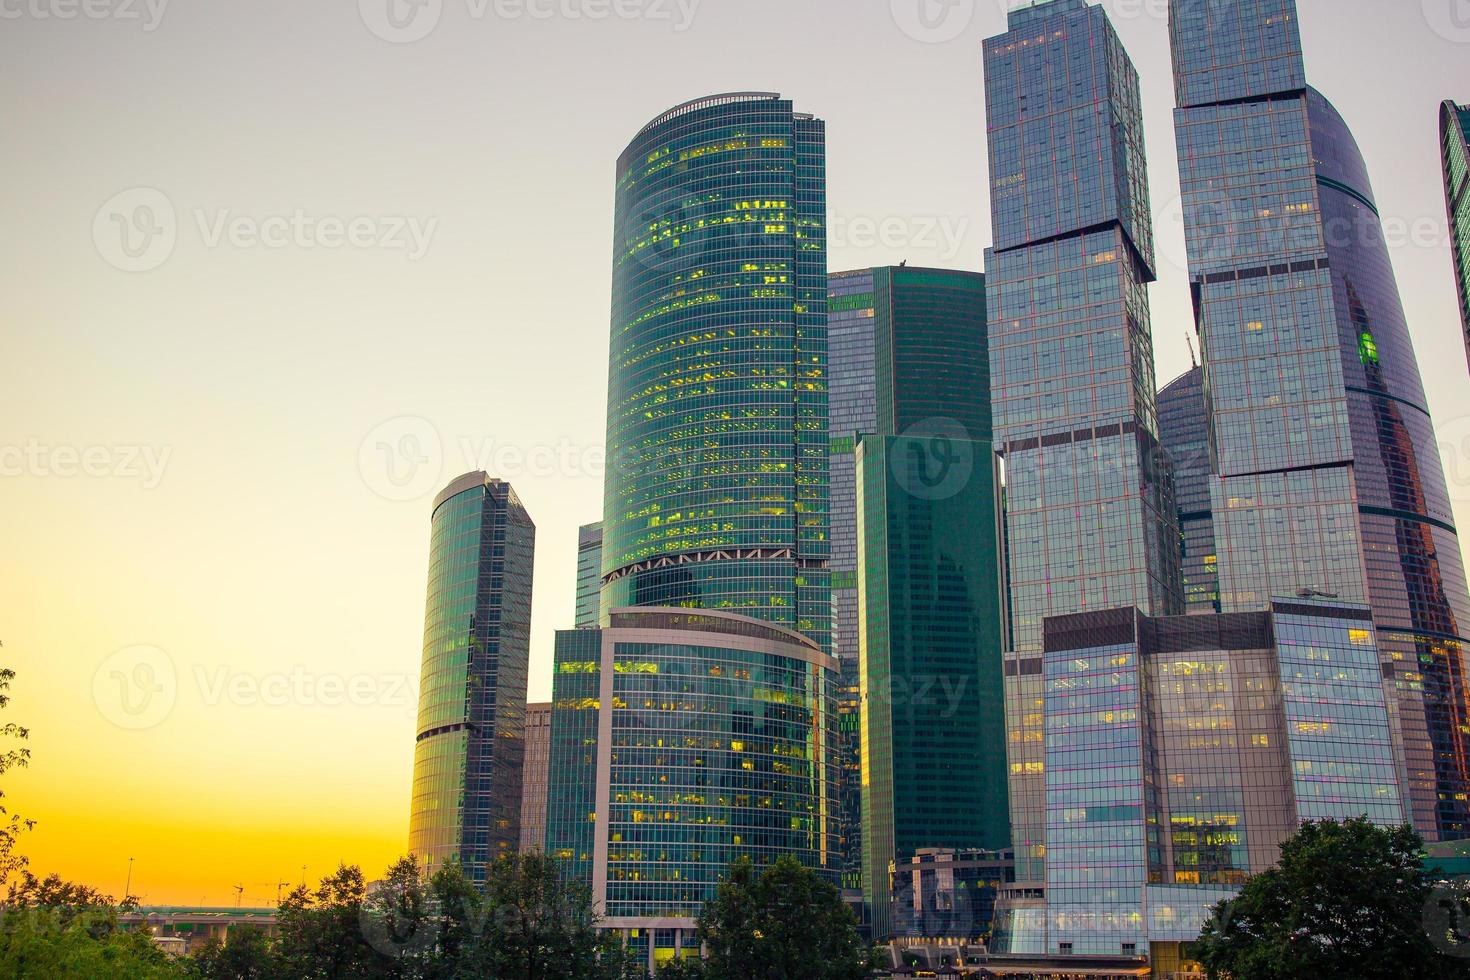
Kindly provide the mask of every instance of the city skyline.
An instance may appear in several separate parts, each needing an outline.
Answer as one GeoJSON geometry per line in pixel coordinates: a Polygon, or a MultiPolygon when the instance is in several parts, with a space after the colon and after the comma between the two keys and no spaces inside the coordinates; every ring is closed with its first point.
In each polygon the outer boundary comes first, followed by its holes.
{"type": "MultiPolygon", "coordinates": [[[[51,263],[71,254],[69,239],[43,237],[39,257],[13,253],[9,269],[36,273],[16,283],[12,320],[23,324],[19,356],[34,358],[43,370],[21,378],[15,390],[26,405],[47,405],[33,424],[23,421],[5,443],[26,446],[27,442],[123,445],[129,438],[160,450],[172,447],[155,498],[142,497],[142,480],[130,483],[118,473],[112,479],[121,493],[106,493],[114,484],[98,479],[68,481],[35,473],[20,483],[15,505],[29,517],[6,526],[15,545],[6,556],[2,578],[13,593],[27,600],[4,638],[20,675],[14,711],[34,731],[36,769],[17,777],[13,797],[22,811],[43,820],[32,840],[37,863],[119,891],[128,855],[146,848],[138,887],[184,901],[201,892],[227,904],[233,894],[226,881],[293,877],[303,861],[323,874],[337,858],[380,864],[402,850],[406,812],[401,800],[408,762],[392,745],[412,727],[412,709],[388,689],[390,677],[417,677],[417,635],[422,628],[423,534],[426,506],[437,485],[412,500],[391,499],[405,491],[372,467],[360,468],[359,449],[372,458],[379,440],[400,448],[404,437],[436,433],[442,445],[440,478],[472,467],[458,465],[462,438],[478,449],[490,438],[498,445],[558,447],[563,432],[576,430],[565,415],[547,425],[494,400],[487,404],[476,374],[456,368],[449,377],[389,353],[382,322],[363,344],[374,354],[348,364],[359,376],[389,379],[401,371],[418,393],[384,398],[388,383],[374,383],[370,393],[333,381],[329,390],[346,397],[327,427],[297,430],[293,411],[319,376],[283,353],[304,348],[311,358],[330,364],[352,316],[324,317],[331,329],[314,336],[311,315],[301,322],[288,318],[301,331],[261,330],[261,344],[276,344],[282,356],[264,357],[247,347],[236,356],[233,346],[213,350],[219,365],[203,373],[191,370],[211,348],[166,318],[156,321],[126,313],[132,349],[99,334],[95,351],[64,368],[44,347],[52,335],[39,324],[61,328],[61,336],[88,340],[91,328],[112,323],[90,307],[104,297],[127,310],[160,297],[158,293],[201,259],[193,225],[185,223],[176,255],[163,267],[126,278],[104,265],[86,274],[99,299],[71,298],[51,263]],[[138,734],[97,713],[92,686],[99,669],[116,652],[141,644],[163,652],[180,682],[172,712],[138,734]],[[251,793],[205,780],[191,793],[174,788],[178,775],[150,775],[140,761],[155,756],[161,768],[201,769],[211,753],[225,752],[236,776],[275,776],[265,758],[223,727],[239,727],[253,742],[293,749],[303,771],[251,793]],[[197,552],[178,525],[204,521],[205,501],[217,502],[208,491],[226,482],[246,508],[225,529],[215,554],[197,552]],[[317,564],[320,550],[343,557],[344,527],[382,526],[383,540],[357,543],[344,557],[360,569],[356,595],[331,577],[337,562],[317,564]],[[289,507],[276,501],[288,486],[309,491],[301,506],[328,519],[313,525],[267,528],[265,517],[288,517],[289,507]],[[104,426],[98,403],[72,399],[63,411],[49,408],[53,394],[74,378],[120,409],[104,426]],[[259,872],[237,876],[222,863],[194,870],[199,853],[221,854],[228,833],[240,834],[246,846],[234,852],[259,872]],[[364,703],[332,705],[323,678],[373,680],[380,686],[364,703]],[[91,777],[121,801],[116,815],[84,814],[75,787],[91,777]],[[258,414],[230,404],[229,385],[258,385],[279,402],[258,414]],[[346,828],[329,811],[303,820],[303,815],[345,795],[369,802],[346,828]],[[197,402],[204,407],[197,423],[156,426],[159,413],[197,402]],[[428,428],[374,432],[379,421],[402,417],[401,407],[411,408],[408,417],[427,421],[428,428]],[[349,763],[360,750],[383,762],[384,773],[353,772],[349,763]],[[240,608],[220,602],[220,595],[240,596],[249,614],[243,630],[224,630],[225,621],[239,622],[240,608]],[[219,741],[179,748],[180,735],[193,732],[215,732],[219,741]],[[311,583],[328,583],[331,613],[310,600],[311,583]],[[293,677],[297,668],[307,668],[315,702],[307,703],[293,677]],[[470,388],[474,398],[463,402],[433,394],[447,385],[470,388]],[[163,384],[157,372],[172,365],[193,381],[163,384]],[[233,694],[229,685],[239,676],[255,684],[256,693],[233,694]],[[58,733],[59,718],[80,717],[75,733],[58,733]],[[263,689],[284,680],[287,704],[263,689]],[[348,609],[360,617],[344,635],[339,627],[348,609]],[[55,312],[40,315],[40,298],[55,298],[55,312]],[[154,811],[158,798],[174,804],[162,819],[154,811]],[[345,481],[331,475],[315,488],[310,479],[345,469],[345,481]],[[134,799],[121,797],[123,787],[148,787],[134,799]],[[139,763],[124,781],[122,759],[139,763]],[[338,728],[345,717],[353,734],[345,740],[338,728]],[[77,577],[61,589],[63,568],[77,577]],[[380,743],[371,729],[393,729],[380,743]],[[320,787],[311,772],[332,773],[320,787]],[[142,505],[158,499],[162,513],[142,505]],[[59,519],[60,513],[79,515],[72,523],[59,519]],[[139,840],[138,848],[123,846],[118,840],[139,840]],[[164,611],[177,612],[173,622],[162,619],[164,611]],[[526,438],[510,434],[525,425],[526,438]]],[[[834,113],[813,80],[788,83],[778,69],[746,65],[714,72],[743,78],[733,89],[757,81],[827,118],[835,134],[829,167],[842,189],[833,199],[833,217],[844,219],[844,241],[834,249],[830,267],[872,266],[909,257],[915,264],[953,265],[979,272],[979,250],[989,237],[981,220],[971,223],[962,252],[945,256],[943,245],[926,252],[918,241],[922,223],[985,210],[983,153],[975,153],[979,134],[946,133],[934,143],[962,151],[965,193],[938,191],[969,203],[961,209],[912,192],[895,194],[892,188],[925,169],[920,164],[888,165],[898,176],[872,181],[870,194],[844,171],[856,147],[837,120],[854,133],[857,116],[834,113]],[[858,245],[858,217],[878,225],[889,216],[900,218],[899,244],[858,245]]],[[[533,515],[557,514],[557,525],[544,537],[538,558],[556,557],[539,569],[532,699],[544,698],[549,690],[549,632],[570,625],[577,525],[599,517],[601,493],[578,485],[569,490],[548,491],[550,478],[535,476],[531,482],[540,498],[527,500],[533,515]]],[[[1463,360],[1434,357],[1438,344],[1457,338],[1455,321],[1427,316],[1424,311],[1444,307],[1452,315],[1454,298],[1443,247],[1409,248],[1392,252],[1410,310],[1409,322],[1431,381],[1429,402],[1442,426],[1452,426],[1470,415],[1470,404],[1458,405],[1452,395],[1463,388],[1463,360]],[[1458,371],[1459,390],[1452,386],[1449,366],[1458,371]]],[[[1403,110],[1388,111],[1325,58],[1311,58],[1315,44],[1364,42],[1333,33],[1324,10],[1304,2],[1304,35],[1314,81],[1330,94],[1353,123],[1375,174],[1404,172],[1381,162],[1390,148],[1419,163],[1409,172],[1437,174],[1433,111],[1443,95],[1424,103],[1423,145],[1390,146],[1385,133],[1401,131],[1403,110]]],[[[87,178],[76,185],[99,191],[75,216],[53,199],[78,173],[44,181],[27,170],[28,186],[50,190],[31,203],[8,191],[5,200],[23,218],[44,216],[93,249],[87,234],[93,215],[114,191],[143,182],[166,185],[174,207],[206,206],[221,187],[182,181],[169,169],[150,177],[151,158],[126,142],[119,172],[130,175],[122,182],[87,178]]],[[[1168,146],[1173,130],[1156,121],[1160,100],[1168,101],[1166,75],[1158,74],[1160,25],[1131,19],[1119,27],[1130,54],[1155,66],[1143,77],[1156,208],[1178,194],[1159,199],[1160,190],[1169,186],[1168,146]]],[[[964,104],[972,109],[978,100],[978,40],[998,26],[983,10],[957,38],[935,46],[917,43],[883,11],[870,24],[874,48],[916,48],[925,61],[944,60],[957,75],[970,75],[964,104]]],[[[574,454],[595,449],[601,424],[600,385],[602,350],[596,339],[606,328],[605,289],[600,314],[585,315],[599,304],[587,303],[577,319],[573,374],[594,393],[576,409],[587,418],[583,438],[571,440],[574,454]]],[[[1170,353],[1156,380],[1161,388],[1188,365],[1181,336],[1189,325],[1177,316],[1188,307],[1184,273],[1161,262],[1160,283],[1153,288],[1155,333],[1170,353]]],[[[510,329],[488,311],[497,300],[478,287],[474,248],[460,238],[445,279],[408,278],[420,288],[459,280],[465,310],[445,318],[493,334],[510,329]]],[[[688,77],[657,82],[657,93],[625,94],[615,124],[628,131],[656,111],[704,91],[720,90],[718,82],[688,77]]],[[[243,293],[269,281],[287,259],[265,253],[229,255],[213,252],[220,289],[243,293]]],[[[600,137],[582,149],[595,159],[582,193],[603,213],[611,207],[610,185],[603,162],[621,144],[600,137]]],[[[507,372],[537,376],[534,364],[566,349],[552,334],[530,331],[534,341],[508,360],[507,372]]],[[[1339,4],[1333,9],[1365,36],[1381,37],[1405,25],[1359,4],[1339,4]]],[[[598,290],[606,263],[605,235],[597,231],[590,246],[574,243],[566,265],[597,270],[598,290]]],[[[1399,202],[1417,200],[1400,187],[1379,187],[1384,214],[1430,218],[1433,209],[1399,202]]],[[[296,283],[292,297],[320,316],[321,287],[296,283]]],[[[396,275],[399,267],[371,260],[354,266],[363,280],[396,275]]],[[[1423,23],[1415,23],[1415,34],[1427,45],[1464,53],[1423,23]]],[[[64,25],[29,23],[26,28],[57,44],[65,44],[64,25]]],[[[203,327],[231,322],[225,304],[207,303],[203,327]]],[[[241,209],[270,208],[280,195],[267,192],[238,201],[241,209]]],[[[909,106],[882,101],[890,126],[903,127],[909,106]]],[[[390,308],[404,322],[415,323],[408,289],[390,308]]],[[[252,309],[245,322],[261,327],[276,309],[267,303],[252,309]]],[[[1435,203],[1443,221],[1442,188],[1429,178],[1423,198],[1435,203]]],[[[26,70],[44,71],[32,50],[20,49],[14,56],[26,70]]],[[[1457,505],[1464,516],[1467,474],[1460,460],[1457,505]]],[[[306,263],[318,273],[333,273],[323,253],[306,263]]],[[[424,49],[453,42],[438,34],[422,43],[424,49]]],[[[327,206],[352,213],[351,195],[327,206]]],[[[1425,87],[1440,89],[1457,80],[1450,74],[1425,87]]],[[[1168,231],[1172,217],[1156,214],[1154,225],[1168,231]]],[[[325,25],[312,22],[312,28],[362,28],[358,24],[325,25]]],[[[712,2],[704,10],[713,21],[723,16],[712,2]]],[[[372,37],[371,59],[387,57],[372,37]]],[[[539,325],[566,322],[561,312],[539,325]]],[[[887,91],[919,93],[924,85],[887,91]]],[[[171,24],[165,21],[157,37],[164,40],[171,24]]],[[[1172,243],[1182,257],[1181,231],[1172,243]]],[[[587,37],[586,25],[577,25],[578,37],[587,37]]],[[[231,204],[228,188],[219,206],[231,204]]],[[[422,337],[426,331],[416,327],[407,332],[422,337]]],[[[519,485],[515,472],[501,474],[519,485]]],[[[556,478],[576,485],[576,476],[556,478]]],[[[711,30],[696,22],[691,31],[711,30]]]]}

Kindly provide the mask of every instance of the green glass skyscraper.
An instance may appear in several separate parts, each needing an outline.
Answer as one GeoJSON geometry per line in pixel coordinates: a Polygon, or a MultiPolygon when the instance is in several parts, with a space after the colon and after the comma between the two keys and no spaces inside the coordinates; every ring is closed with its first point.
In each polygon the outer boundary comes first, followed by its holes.
{"type": "Polygon", "coordinates": [[[1470,358],[1470,106],[1461,106],[1446,100],[1441,109],[1441,141],[1452,246],[1467,353],[1470,358]]]}
{"type": "Polygon", "coordinates": [[[535,526],[510,484],[475,471],[453,481],[434,501],[410,827],[410,853],[431,867],[457,856],[472,880],[483,881],[487,863],[519,848],[535,526]]]}
{"type": "Polygon", "coordinates": [[[795,629],[828,649],[830,609],[827,530],[827,384],[824,124],[773,93],[739,93],[703,98],[672,109],[642,128],[619,160],[617,175],[602,586],[602,618],[621,606],[669,606],[729,611],[795,629]]]}
{"type": "Polygon", "coordinates": [[[964,272],[910,268],[883,268],[833,277],[835,303],[860,314],[833,326],[834,408],[854,430],[834,437],[834,469],[853,475],[834,484],[834,525],[855,526],[854,555],[834,541],[834,561],[855,568],[855,623],[835,623],[838,635],[856,633],[861,691],[862,871],[864,902],[875,939],[892,932],[890,865],[906,863],[922,849],[1001,850],[1010,844],[1005,744],[1001,569],[991,425],[984,275],[964,272]],[[865,295],[845,288],[857,281],[871,288],[865,295]]]}

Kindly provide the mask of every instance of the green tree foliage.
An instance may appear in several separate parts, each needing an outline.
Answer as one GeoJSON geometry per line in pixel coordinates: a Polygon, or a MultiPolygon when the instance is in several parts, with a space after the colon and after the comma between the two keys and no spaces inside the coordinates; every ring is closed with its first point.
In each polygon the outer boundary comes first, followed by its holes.
{"type": "Polygon", "coordinates": [[[111,898],[85,886],[68,883],[54,875],[41,880],[23,869],[20,880],[10,885],[0,918],[0,976],[42,980],[174,980],[181,975],[180,968],[155,945],[147,929],[125,930],[119,926],[118,911],[111,898]]]}
{"type": "Polygon", "coordinates": [[[213,939],[187,962],[188,977],[209,980],[273,980],[283,974],[273,947],[265,931],[251,926],[236,926],[230,930],[226,942],[213,939]]]}
{"type": "Polygon", "coordinates": [[[1295,980],[1306,977],[1351,977],[1355,980],[1447,980],[1470,976],[1470,960],[1444,953],[1431,940],[1428,927],[1434,906],[1433,882],[1422,866],[1423,840],[1410,828],[1380,828],[1360,817],[1343,823],[1328,821],[1307,824],[1283,845],[1279,865],[1250,879],[1237,898],[1217,904],[1190,955],[1204,966],[1212,980],[1295,980]]]}
{"type": "MultiPolygon", "coordinates": [[[[20,835],[33,826],[33,822],[10,812],[6,804],[4,791],[0,788],[0,885],[6,884],[12,875],[24,867],[27,861],[17,852],[16,847],[20,835]]],[[[0,724],[0,737],[10,746],[0,753],[0,776],[14,769],[29,766],[30,750],[22,745],[11,744],[28,740],[29,730],[14,723],[0,724]]],[[[7,707],[10,701],[9,689],[16,675],[13,670],[0,669],[0,709],[7,707]]]]}
{"type": "Polygon", "coordinates": [[[792,858],[784,857],[758,876],[747,858],[736,862],[720,886],[715,900],[707,904],[700,919],[700,934],[709,954],[704,973],[711,980],[861,980],[869,975],[871,952],[860,938],[852,911],[843,904],[838,889],[792,858]]]}

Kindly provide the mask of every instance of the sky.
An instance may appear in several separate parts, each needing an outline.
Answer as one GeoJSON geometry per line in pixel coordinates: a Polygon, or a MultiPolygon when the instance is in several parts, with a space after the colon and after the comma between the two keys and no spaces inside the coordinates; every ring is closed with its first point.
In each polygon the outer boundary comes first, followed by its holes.
{"type": "MultiPolygon", "coordinates": [[[[126,884],[148,904],[273,905],[278,883],[320,878],[346,860],[375,877],[405,849],[431,497],[455,475],[481,467],[513,482],[538,525],[531,699],[548,698],[553,631],[572,624],[577,526],[600,518],[615,159],[636,131],[665,108],[709,93],[776,90],[827,121],[831,270],[899,263],[980,270],[989,232],[980,42],[1003,29],[1007,0],[420,0],[252,0],[0,0],[0,337],[0,661],[19,672],[3,719],[31,728],[32,768],[5,778],[6,804],[39,823],[22,845],[34,865],[121,895],[126,884]]],[[[1300,0],[1309,76],[1353,126],[1370,165],[1461,521],[1470,524],[1470,387],[1455,302],[1437,150],[1437,105],[1470,98],[1470,1],[1300,0]]],[[[1179,206],[1164,0],[1104,0],[1141,74],[1161,275],[1151,295],[1160,384],[1188,369],[1191,324],[1179,206]]]]}

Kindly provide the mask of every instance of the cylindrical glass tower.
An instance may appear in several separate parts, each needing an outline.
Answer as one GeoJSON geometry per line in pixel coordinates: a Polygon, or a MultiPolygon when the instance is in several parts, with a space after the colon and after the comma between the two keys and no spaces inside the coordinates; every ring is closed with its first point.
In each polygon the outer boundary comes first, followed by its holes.
{"type": "Polygon", "coordinates": [[[629,606],[681,606],[739,613],[792,628],[829,648],[830,590],[827,566],[827,396],[824,124],[774,94],[746,93],[708,97],[671,109],[640,131],[619,160],[616,203],[603,564],[602,613],[629,606]]]}
{"type": "Polygon", "coordinates": [[[434,501],[410,827],[410,852],[420,861],[434,866],[457,856],[472,880],[483,881],[487,863],[519,847],[534,542],[535,527],[511,486],[477,471],[454,480],[434,501]]]}

